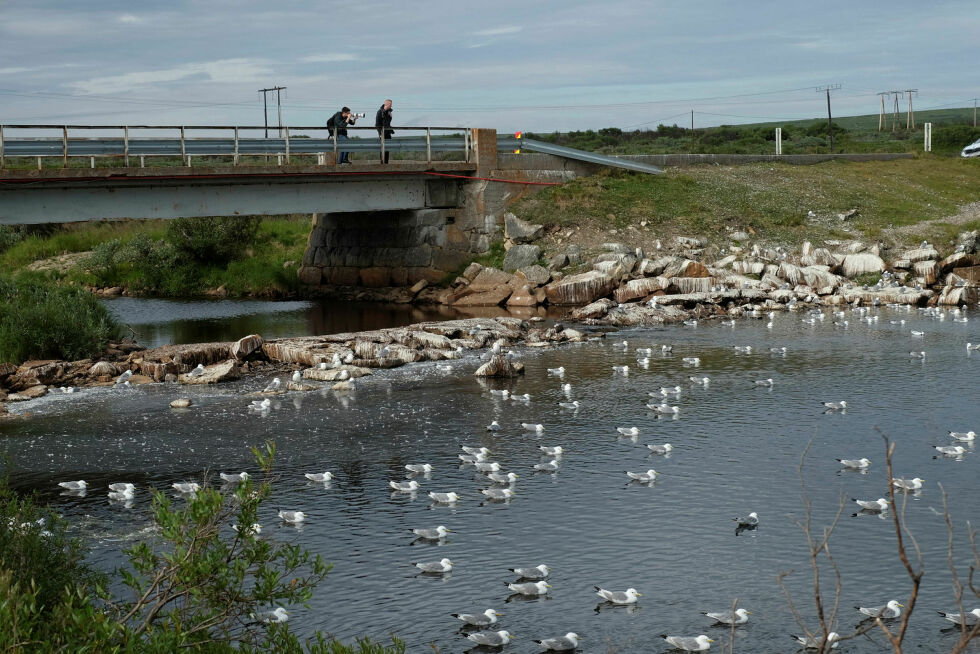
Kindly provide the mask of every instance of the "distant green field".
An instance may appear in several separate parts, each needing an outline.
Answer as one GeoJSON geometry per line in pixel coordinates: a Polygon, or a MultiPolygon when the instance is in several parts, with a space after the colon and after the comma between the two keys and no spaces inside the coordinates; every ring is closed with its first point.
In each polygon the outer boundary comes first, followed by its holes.
{"type": "Polygon", "coordinates": [[[833,149],[826,117],[792,121],[759,123],[691,129],[676,125],[658,125],[655,129],[624,131],[618,128],[544,134],[525,133],[527,137],[574,148],[608,154],[775,154],[775,127],[782,127],[783,154],[809,154],[833,152],[842,153],[919,153],[923,151],[923,123],[933,123],[932,142],[934,154],[945,156],[958,156],[963,147],[980,138],[980,128],[973,127],[973,107],[943,109],[915,112],[916,129],[905,130],[906,115],[902,112],[897,129],[892,129],[893,117],[888,115],[888,129],[878,130],[878,114],[837,117],[833,119],[833,149]]]}

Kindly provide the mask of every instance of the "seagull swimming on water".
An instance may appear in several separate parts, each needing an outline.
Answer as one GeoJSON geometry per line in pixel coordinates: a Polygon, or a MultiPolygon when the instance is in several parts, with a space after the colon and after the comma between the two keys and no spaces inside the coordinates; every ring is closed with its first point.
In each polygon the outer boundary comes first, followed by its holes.
{"type": "Polygon", "coordinates": [[[941,454],[947,456],[961,456],[966,452],[966,448],[962,446],[956,445],[951,446],[932,446],[941,454]]]}
{"type": "Polygon", "coordinates": [[[895,600],[890,600],[886,605],[874,607],[868,607],[854,606],[861,613],[872,618],[877,617],[884,619],[894,619],[901,615],[904,605],[895,600]]]}
{"type": "Polygon", "coordinates": [[[87,482],[83,480],[79,480],[77,481],[58,482],[58,486],[59,486],[70,491],[84,491],[87,487],[87,482]]]}
{"type": "Polygon", "coordinates": [[[674,449],[670,443],[661,444],[647,444],[647,448],[654,454],[659,455],[666,455],[674,449]]]}
{"type": "Polygon", "coordinates": [[[439,525],[434,528],[414,528],[411,530],[417,537],[428,540],[438,540],[443,538],[451,531],[443,525],[439,525]]]}
{"type": "Polygon", "coordinates": [[[634,426],[635,427],[618,427],[617,430],[619,433],[625,436],[636,436],[640,433],[638,428],[634,426]]]}
{"type": "Polygon", "coordinates": [[[707,651],[714,640],[703,634],[696,637],[671,636],[666,634],[661,634],[661,638],[674,647],[674,648],[692,652],[707,651]]]}
{"type": "Polygon", "coordinates": [[[526,596],[538,596],[547,594],[548,590],[551,586],[547,582],[542,580],[542,581],[522,583],[511,583],[505,582],[505,584],[512,592],[526,596]]]}
{"type": "Polygon", "coordinates": [[[576,632],[567,632],[564,636],[546,639],[534,640],[534,642],[548,651],[571,651],[576,649],[581,638],[576,632]]]}
{"type": "Polygon", "coordinates": [[[389,485],[395,492],[413,492],[418,490],[419,486],[418,482],[414,480],[410,480],[408,481],[389,481],[389,485]]]}
{"type": "Polygon", "coordinates": [[[487,431],[498,431],[502,428],[501,427],[497,420],[493,420],[486,428],[487,431]]]}
{"type": "Polygon", "coordinates": [[[980,608],[976,608],[971,611],[964,613],[957,613],[938,611],[936,612],[947,620],[958,625],[975,626],[980,620],[980,608]]]}
{"type": "Polygon", "coordinates": [[[329,481],[333,479],[334,475],[330,472],[324,472],[322,473],[305,473],[304,476],[307,479],[314,482],[319,482],[324,483],[329,481]]]}
{"type": "Polygon", "coordinates": [[[478,645],[490,647],[501,647],[509,643],[513,635],[506,630],[502,630],[495,632],[478,632],[466,635],[465,637],[478,645]]]}
{"type": "Polygon", "coordinates": [[[825,644],[822,638],[816,638],[808,636],[803,636],[791,635],[791,637],[800,645],[807,649],[818,649],[822,650],[828,645],[833,649],[838,649],[840,637],[837,632],[828,632],[825,644]]]}
{"type": "Polygon", "coordinates": [[[296,525],[305,521],[306,515],[303,511],[279,510],[278,515],[282,521],[296,525]]]}
{"type": "Polygon", "coordinates": [[[862,510],[879,513],[889,509],[890,501],[884,498],[879,498],[876,500],[863,500],[852,498],[852,499],[862,510]]]}
{"type": "Polygon", "coordinates": [[[557,457],[563,454],[564,450],[562,446],[542,446],[537,447],[543,454],[548,456],[557,457]]]}
{"type": "Polygon", "coordinates": [[[658,473],[653,469],[649,469],[648,471],[639,473],[627,471],[625,474],[633,480],[643,483],[649,483],[655,481],[656,477],[658,473]]]}
{"type": "Polygon", "coordinates": [[[865,470],[871,465],[871,461],[865,457],[860,459],[836,459],[843,467],[852,469],[865,470]]]}
{"type": "Polygon", "coordinates": [[[731,625],[732,624],[738,625],[747,623],[751,612],[743,608],[737,608],[734,613],[730,610],[721,612],[701,612],[706,616],[714,620],[719,623],[731,625]]]}
{"type": "Polygon", "coordinates": [[[521,423],[522,428],[526,431],[541,433],[545,430],[544,425],[539,423],[521,423]]]}
{"type": "Polygon", "coordinates": [[[615,604],[622,605],[633,604],[637,602],[638,597],[643,596],[636,589],[631,587],[624,591],[611,591],[595,586],[596,594],[604,600],[615,604]]]}
{"type": "Polygon", "coordinates": [[[433,469],[432,465],[427,463],[421,464],[407,464],[403,467],[410,473],[422,474],[426,474],[431,473],[433,469]]]}
{"type": "Polygon", "coordinates": [[[488,479],[494,483],[501,484],[514,484],[520,476],[512,472],[504,473],[496,472],[492,472],[486,475],[488,479]]]}
{"type": "Polygon", "coordinates": [[[449,572],[452,570],[454,563],[448,558],[443,558],[439,561],[435,562],[416,562],[412,564],[419,569],[422,573],[441,574],[449,572]]]}
{"type": "Polygon", "coordinates": [[[828,411],[842,411],[846,410],[847,406],[846,401],[841,401],[839,402],[822,402],[822,404],[826,409],[828,411]]]}
{"type": "Polygon", "coordinates": [[[240,483],[245,481],[249,478],[249,474],[245,471],[238,473],[219,473],[219,477],[224,481],[228,483],[240,483]]]}
{"type": "Polygon", "coordinates": [[[949,435],[954,439],[960,441],[969,442],[975,440],[976,436],[975,431],[971,431],[965,432],[960,432],[948,431],[949,435]]]}
{"type": "Polygon", "coordinates": [[[195,493],[200,489],[200,485],[195,482],[176,482],[172,484],[173,488],[180,493],[184,494],[188,494],[195,493]]]}
{"type": "Polygon", "coordinates": [[[489,609],[479,614],[471,614],[453,613],[451,616],[458,619],[471,626],[484,627],[489,626],[496,623],[498,618],[501,614],[493,609],[489,609]]]}
{"type": "Polygon", "coordinates": [[[922,488],[922,484],[925,480],[916,476],[915,478],[911,479],[896,478],[892,480],[892,485],[901,490],[910,491],[920,490],[922,488]]]}

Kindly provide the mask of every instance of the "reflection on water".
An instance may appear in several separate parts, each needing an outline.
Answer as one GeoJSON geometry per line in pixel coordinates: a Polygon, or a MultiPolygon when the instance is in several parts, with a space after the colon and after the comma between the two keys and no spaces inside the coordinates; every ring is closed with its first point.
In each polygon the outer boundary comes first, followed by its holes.
{"type": "Polygon", "coordinates": [[[494,317],[511,315],[523,318],[539,315],[563,316],[564,310],[536,308],[519,308],[509,311],[499,307],[473,307],[463,310],[440,305],[414,305],[326,300],[293,301],[223,300],[165,300],[121,297],[102,300],[109,310],[135,332],[137,341],[147,347],[175,344],[233,341],[249,334],[258,333],[266,339],[360,331],[402,326],[425,321],[446,320],[465,317],[494,317]]]}
{"type": "MultiPolygon", "coordinates": [[[[961,458],[934,457],[932,445],[949,443],[947,432],[980,428],[979,353],[968,354],[963,344],[980,341],[975,314],[968,323],[942,322],[917,312],[882,310],[880,323],[867,324],[851,313],[847,330],[781,313],[768,330],[764,320],[739,320],[733,328],[711,323],[619,332],[604,341],[520,352],[528,373],[518,380],[481,382],[471,375],[481,361],[472,353],[447,372],[434,363],[377,371],[351,392],[319,391],[281,396],[263,415],[249,415],[249,392],[263,388],[268,379],[247,379],[210,388],[154,385],[125,389],[90,389],[12,407],[33,417],[4,425],[0,450],[15,457],[14,485],[37,490],[96,544],[91,559],[102,568],[120,564],[119,548],[144,535],[149,522],[148,486],[169,490],[175,481],[201,481],[219,471],[258,473],[247,449],[271,437],[279,444],[281,480],[260,518],[263,539],[304,544],[335,565],[307,608],[290,609],[291,624],[304,635],[315,627],[344,638],[402,636],[411,651],[464,652],[469,646],[451,612],[500,611],[500,625],[518,636],[504,651],[529,654],[540,651],[532,641],[574,631],[584,636],[582,653],[666,651],[657,634],[710,635],[719,652],[729,633],[700,614],[730,609],[733,598],[753,612],[748,624],[738,628],[736,651],[784,653],[798,629],[775,582],[778,572],[792,570],[786,585],[813,625],[805,543],[791,516],[803,517],[797,466],[806,442],[813,441],[804,472],[818,526],[832,521],[841,497],[848,504],[831,545],[842,574],[840,633],[859,622],[853,607],[906,599],[910,584],[894,553],[894,528],[887,515],[855,515],[849,498],[872,499],[888,495],[880,430],[896,441],[895,474],[928,480],[919,493],[907,495],[906,519],[922,550],[927,572],[905,643],[917,651],[949,651],[956,637],[934,610],[954,610],[939,482],[945,487],[957,526],[955,559],[963,575],[971,560],[964,524],[979,521],[977,452],[971,447],[961,458]],[[503,470],[519,474],[514,498],[490,502],[479,492],[491,484],[457,457],[461,445],[489,448],[503,470]],[[509,567],[550,566],[549,593],[537,599],[516,598],[505,585],[516,580],[509,567]],[[593,586],[622,591],[632,586],[644,595],[631,609],[600,603],[593,586]],[[388,481],[405,479],[405,464],[432,464],[416,493],[392,492],[388,481]],[[139,487],[132,509],[108,503],[104,489],[114,481],[132,481],[139,487]],[[679,385],[668,401],[681,412],[662,416],[647,408],[650,393],[679,385]],[[445,558],[455,563],[451,575],[421,575],[413,564],[445,558]],[[563,446],[555,471],[536,472],[543,446],[563,446]],[[86,478],[91,486],[85,497],[61,495],[57,481],[86,478]],[[302,530],[278,520],[277,508],[307,512],[302,530]],[[444,539],[420,542],[411,528],[449,527],[444,539]],[[736,533],[734,517],[758,512],[760,527],[736,533]],[[868,471],[842,470],[837,458],[871,458],[868,471]],[[928,351],[925,360],[909,358],[912,329],[926,331],[913,349],[928,351]],[[654,483],[631,483],[625,472],[657,471],[654,483]],[[167,403],[179,395],[193,397],[193,407],[171,412],[167,403]],[[454,504],[434,503],[429,491],[459,493],[454,504]],[[333,472],[329,484],[308,482],[304,472],[333,472]],[[847,400],[846,411],[825,413],[821,402],[847,400]],[[489,391],[505,389],[532,399],[519,403],[489,391]],[[637,366],[635,349],[653,348],[646,367],[637,366]],[[666,458],[645,446],[665,443],[674,446],[666,458]],[[521,423],[544,424],[542,432],[525,430],[521,423]],[[637,427],[636,436],[619,434],[617,427],[637,427]],[[686,367],[682,359],[697,356],[701,366],[686,367]],[[690,376],[711,378],[707,385],[690,382],[690,376]],[[755,386],[753,381],[770,378],[773,386],[755,386]],[[574,398],[577,411],[558,406],[574,398]],[[565,376],[547,373],[561,365],[565,376]],[[496,419],[500,431],[485,430],[496,419]]],[[[848,642],[842,652],[886,652],[881,636],[848,642]]]]}

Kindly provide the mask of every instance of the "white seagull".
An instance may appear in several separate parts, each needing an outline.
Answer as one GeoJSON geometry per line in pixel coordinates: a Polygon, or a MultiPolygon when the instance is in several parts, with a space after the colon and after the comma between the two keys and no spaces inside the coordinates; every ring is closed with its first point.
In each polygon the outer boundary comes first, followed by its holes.
{"type": "Polygon", "coordinates": [[[638,597],[643,596],[636,589],[631,587],[624,591],[611,591],[595,586],[596,594],[604,600],[615,604],[622,605],[633,604],[637,602],[638,597]]]}
{"type": "Polygon", "coordinates": [[[649,483],[655,481],[656,477],[658,473],[653,469],[649,469],[648,471],[639,473],[627,471],[625,474],[633,480],[643,483],[649,483]]]}
{"type": "Polygon", "coordinates": [[[333,473],[329,472],[325,472],[321,473],[305,473],[304,476],[307,479],[314,482],[327,482],[333,479],[334,477],[333,473]]]}
{"type": "Polygon", "coordinates": [[[279,510],[278,515],[282,521],[292,524],[299,524],[305,521],[306,515],[303,511],[279,510]]]}
{"type": "Polygon", "coordinates": [[[852,469],[865,470],[873,463],[868,458],[862,458],[860,459],[836,459],[843,467],[852,469]]]}
{"type": "Polygon", "coordinates": [[[669,644],[678,649],[695,652],[710,650],[711,643],[715,641],[704,634],[695,637],[671,636],[666,634],[661,634],[661,637],[669,644]]]}
{"type": "Polygon", "coordinates": [[[389,485],[395,492],[414,492],[418,490],[419,486],[418,482],[414,480],[408,481],[389,481],[389,485]]]}
{"type": "Polygon", "coordinates": [[[532,641],[548,651],[570,651],[575,650],[578,646],[579,641],[581,637],[574,632],[567,632],[564,636],[532,641]]]}
{"type": "Polygon", "coordinates": [[[904,605],[895,600],[891,600],[885,605],[874,607],[868,607],[854,606],[858,611],[863,614],[870,617],[880,617],[883,619],[894,619],[901,615],[904,605]]]}
{"type": "Polygon", "coordinates": [[[491,647],[500,647],[509,643],[513,635],[506,630],[502,630],[494,632],[478,632],[466,635],[466,638],[479,645],[491,647]]]}
{"type": "Polygon", "coordinates": [[[443,558],[439,561],[435,562],[416,562],[412,564],[419,569],[423,573],[441,574],[450,572],[452,570],[454,563],[448,558],[443,558]]]}
{"type": "Polygon", "coordinates": [[[434,528],[413,528],[411,531],[419,538],[430,540],[438,540],[445,537],[451,530],[442,525],[440,525],[434,528]]]}
{"type": "Polygon", "coordinates": [[[471,614],[453,613],[451,616],[458,619],[471,626],[483,627],[492,625],[496,623],[498,618],[501,614],[493,609],[488,609],[480,614],[471,614]]]}

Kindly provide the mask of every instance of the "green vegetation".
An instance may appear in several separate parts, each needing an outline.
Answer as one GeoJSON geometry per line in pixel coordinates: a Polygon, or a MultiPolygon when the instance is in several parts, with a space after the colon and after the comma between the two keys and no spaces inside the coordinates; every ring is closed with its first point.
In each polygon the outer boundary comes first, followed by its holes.
{"type": "Polygon", "coordinates": [[[16,277],[0,277],[0,361],[17,363],[32,359],[78,359],[90,357],[103,350],[110,340],[119,336],[119,326],[108,311],[95,297],[81,289],[52,285],[39,276],[23,274],[16,277]]]}
{"type": "MultiPolygon", "coordinates": [[[[628,131],[612,128],[564,133],[538,134],[526,133],[527,138],[542,140],[566,146],[608,154],[663,154],[678,153],[749,154],[775,154],[775,127],[782,127],[783,154],[828,153],[830,149],[827,119],[809,119],[779,123],[764,123],[691,129],[677,126],[658,125],[656,129],[628,131]]],[[[881,152],[921,152],[923,144],[922,123],[933,122],[933,151],[938,154],[958,155],[964,146],[980,138],[980,128],[972,127],[972,108],[916,112],[916,130],[904,130],[904,114],[900,129],[878,131],[878,115],[834,118],[834,151],[852,153],[881,152]]]]}
{"type": "MultiPolygon", "coordinates": [[[[664,175],[654,176],[612,171],[576,180],[523,199],[513,211],[533,223],[620,229],[646,221],[654,233],[716,234],[728,227],[747,228],[768,238],[789,242],[843,235],[845,228],[876,239],[886,227],[910,225],[955,214],[960,206],[977,200],[977,181],[980,177],[980,161],[926,156],[895,161],[859,163],[838,161],[806,166],[771,163],[730,166],[697,166],[667,169],[664,175]],[[833,215],[857,208],[859,213],[842,224],[833,215]],[[829,219],[818,221],[807,220],[809,210],[829,219]]],[[[955,227],[960,230],[976,228],[968,224],[955,227]]]]}
{"type": "Polygon", "coordinates": [[[74,268],[48,272],[53,280],[88,286],[122,286],[136,292],[168,297],[192,296],[223,286],[230,296],[256,295],[279,296],[298,291],[299,285],[294,266],[283,267],[287,261],[300,262],[309,232],[309,218],[305,216],[266,217],[245,217],[176,219],[172,221],[137,221],[95,222],[64,225],[47,234],[19,234],[9,239],[13,243],[4,251],[0,240],[0,265],[9,270],[22,268],[35,261],[64,254],[92,251],[74,268]]]}
{"type": "Polygon", "coordinates": [[[260,617],[269,607],[306,605],[316,585],[324,579],[331,567],[300,546],[268,540],[245,529],[233,530],[230,525],[253,525],[271,489],[275,445],[267,443],[264,449],[252,448],[265,477],[258,484],[249,479],[227,494],[206,486],[180,506],[174,506],[164,493],[154,491],[152,515],[158,532],[153,542],[140,542],[125,551],[130,565],[117,573],[132,593],[129,599],[112,596],[107,590],[107,578],[90,570],[82,561],[83,543],[66,535],[67,525],[49,510],[38,507],[32,498],[21,498],[1,479],[0,485],[0,650],[13,653],[44,651],[161,653],[177,651],[342,654],[404,654],[404,644],[396,640],[388,647],[364,639],[348,646],[317,633],[305,643],[290,631],[288,622],[266,624],[260,617]]]}

